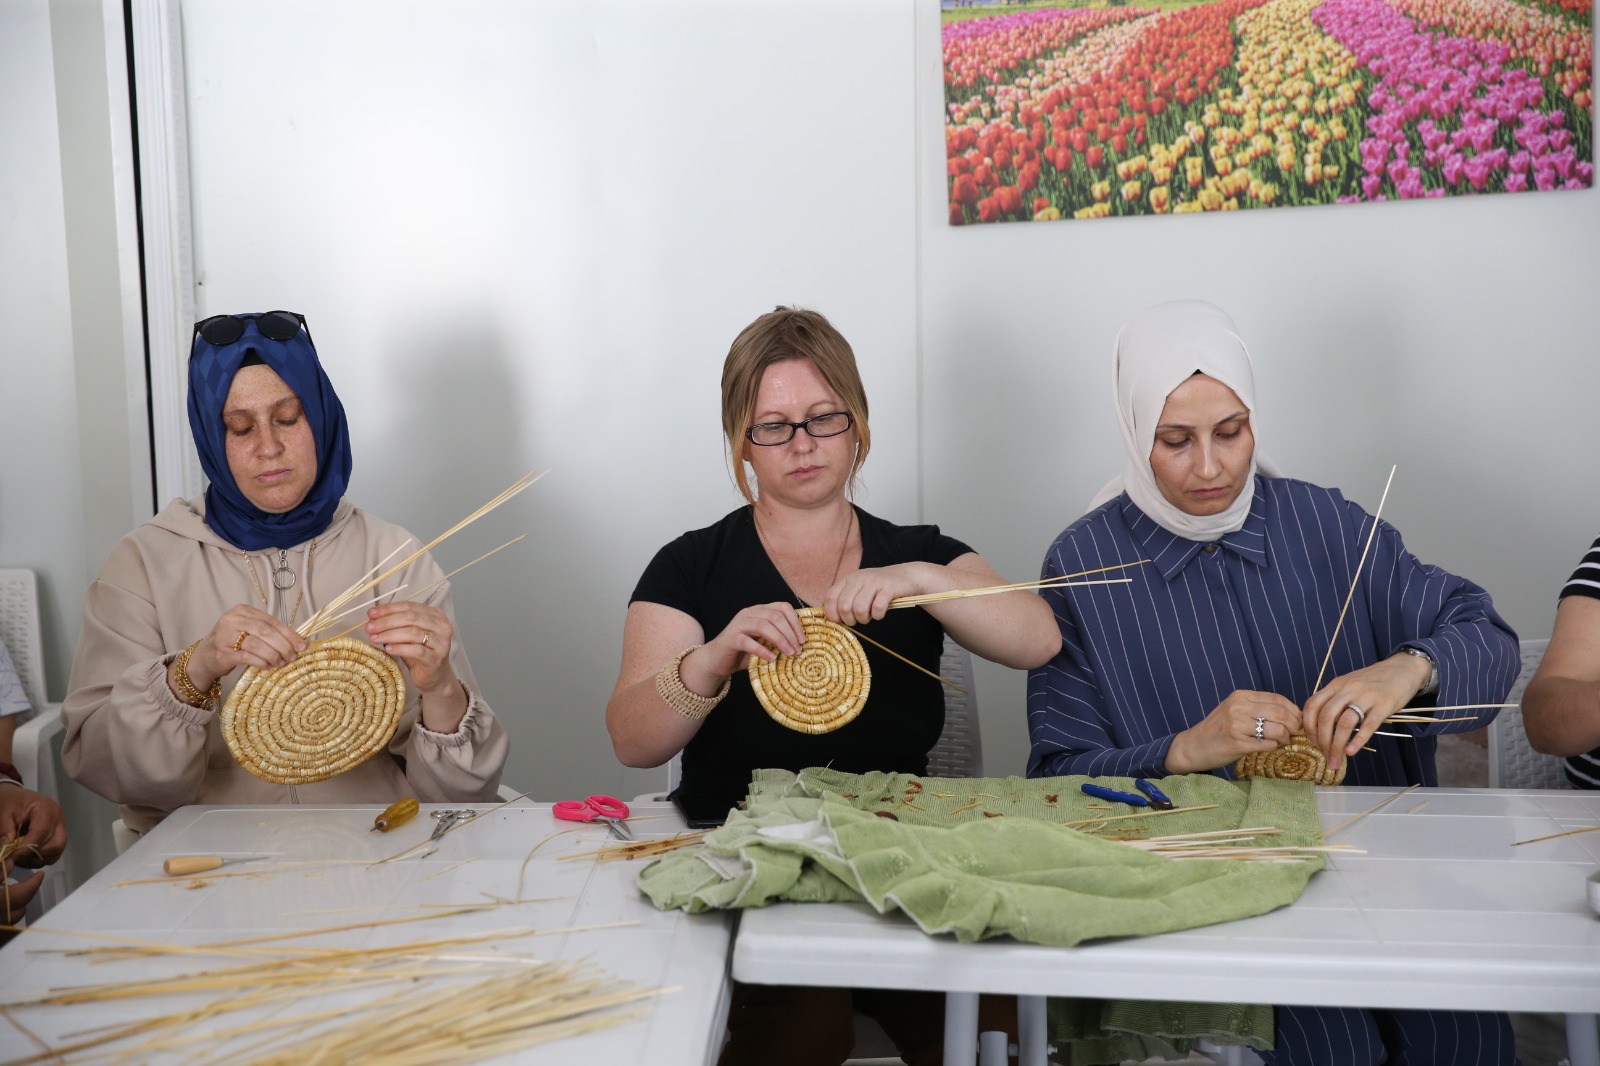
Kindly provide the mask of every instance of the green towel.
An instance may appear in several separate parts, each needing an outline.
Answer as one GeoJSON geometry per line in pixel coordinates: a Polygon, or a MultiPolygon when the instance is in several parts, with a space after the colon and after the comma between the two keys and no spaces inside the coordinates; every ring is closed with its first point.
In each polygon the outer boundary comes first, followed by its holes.
{"type": "MultiPolygon", "coordinates": [[[[1258,843],[1308,845],[1321,843],[1318,817],[1310,784],[1261,779],[1233,783],[1207,774],[1164,778],[1161,784],[1180,810],[1155,817],[1116,819],[1070,829],[1059,823],[1131,813],[1133,808],[1090,798],[1078,789],[1087,777],[948,779],[810,769],[797,774],[771,770],[756,771],[746,807],[705,838],[704,847],[671,853],[640,871],[639,888],[659,907],[700,911],[765,905],[775,901],[865,900],[881,913],[898,908],[929,933],[952,933],[963,943],[1003,935],[1034,943],[1068,947],[1090,938],[1155,934],[1261,914],[1292,902],[1323,863],[1319,856],[1295,862],[1175,861],[1085,831],[1097,828],[1149,836],[1271,826],[1284,831],[1258,843]]],[[[1179,1052],[1197,1035],[1270,1043],[1271,1009],[1220,1005],[1125,1004],[1086,1028],[1112,1032],[1117,1024],[1148,1025],[1153,1010],[1164,1033],[1179,1052]]],[[[1133,792],[1131,779],[1103,778],[1095,781],[1133,792]]],[[[1064,1021],[1051,1029],[1073,1040],[1064,1021]]]]}

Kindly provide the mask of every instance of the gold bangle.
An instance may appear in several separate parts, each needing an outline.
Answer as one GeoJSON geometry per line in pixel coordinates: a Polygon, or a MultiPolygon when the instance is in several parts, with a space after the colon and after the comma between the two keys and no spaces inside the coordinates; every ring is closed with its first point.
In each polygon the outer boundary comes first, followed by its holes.
{"type": "Polygon", "coordinates": [[[680,664],[685,657],[703,645],[695,645],[686,649],[667,664],[656,674],[655,685],[659,697],[671,708],[685,718],[694,721],[702,720],[729,693],[731,686],[731,676],[727,678],[715,696],[705,697],[691,691],[683,684],[680,673],[680,664]]]}
{"type": "Polygon", "coordinates": [[[201,642],[197,640],[181,653],[176,661],[176,680],[184,701],[192,706],[214,710],[221,693],[221,678],[215,679],[207,692],[201,692],[193,682],[187,672],[187,666],[194,651],[201,642]]]}

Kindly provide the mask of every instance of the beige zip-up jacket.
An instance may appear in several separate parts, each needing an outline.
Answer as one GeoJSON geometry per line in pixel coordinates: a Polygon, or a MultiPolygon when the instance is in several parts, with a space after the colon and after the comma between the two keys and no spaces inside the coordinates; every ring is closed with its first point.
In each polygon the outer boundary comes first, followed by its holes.
{"type": "MultiPolygon", "coordinates": [[[[454,734],[437,734],[417,724],[421,698],[408,677],[405,710],[386,751],[333,778],[312,784],[282,785],[261,781],[235,762],[223,741],[217,712],[182,703],[167,686],[167,670],[178,654],[211,630],[223,612],[237,603],[252,604],[282,618],[304,592],[294,625],[346,590],[410,538],[409,533],[342,500],[328,529],[311,542],[289,548],[286,562],[299,574],[295,587],[279,592],[271,580],[276,548],[250,553],[254,582],[244,554],[204,524],[204,498],[177,500],[120,540],[85,596],[80,637],[62,715],[65,728],[62,762],[73,779],[121,806],[123,819],[134,830],[145,832],[178,806],[193,804],[389,803],[409,794],[424,802],[493,801],[509,746],[507,734],[481,696],[457,630],[450,660],[470,699],[467,713],[454,734]]],[[[424,556],[383,582],[369,597],[405,584],[407,598],[444,576],[431,556],[424,556]]],[[[448,582],[419,597],[454,618],[448,582]]],[[[223,679],[223,702],[243,672],[237,670],[223,679]]],[[[343,620],[332,632],[361,621],[359,613],[343,620]]]]}

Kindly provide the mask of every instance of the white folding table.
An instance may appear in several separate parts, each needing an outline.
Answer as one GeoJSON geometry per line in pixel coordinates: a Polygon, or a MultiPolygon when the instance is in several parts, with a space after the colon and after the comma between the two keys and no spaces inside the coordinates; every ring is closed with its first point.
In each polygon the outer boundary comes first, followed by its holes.
{"type": "MultiPolygon", "coordinates": [[[[16,1004],[58,987],[225,966],[228,960],[147,959],[97,964],[55,952],[103,943],[51,929],[177,944],[193,944],[416,915],[421,907],[515,898],[523,861],[536,843],[575,823],[555,821],[550,807],[522,802],[494,811],[441,837],[435,854],[375,866],[346,862],[269,870],[284,863],[383,858],[427,837],[434,825],[427,804],[418,818],[386,834],[369,831],[379,807],[182,807],[0,952],[0,1004],[16,1004]],[[272,856],[267,871],[249,876],[180,878],[156,884],[118,885],[125,881],[160,877],[163,859],[188,854],[272,856]]],[[[561,1066],[576,1062],[702,1065],[714,1062],[725,1034],[732,916],[656,911],[634,886],[640,862],[560,858],[612,842],[606,829],[597,825],[551,838],[527,865],[522,898],[546,900],[477,913],[319,935],[293,944],[362,948],[531,926],[547,931],[626,922],[627,926],[505,940],[492,948],[503,955],[592,962],[604,974],[644,987],[672,989],[635,1007],[641,1019],[517,1052],[516,1063],[561,1066]]],[[[12,1008],[9,1015],[48,1044],[58,1047],[82,1030],[173,1010],[175,1003],[165,1000],[12,1008]]],[[[684,827],[671,805],[639,805],[633,809],[632,829],[639,838],[668,836],[684,827]]],[[[0,1016],[0,1062],[34,1055],[40,1047],[0,1016]]],[[[215,873],[250,871],[252,865],[228,865],[215,873]]],[[[224,1024],[206,1017],[196,1027],[224,1024]]]]}
{"type": "MultiPolygon", "coordinates": [[[[1016,994],[1023,1000],[1023,1066],[1045,1063],[1043,996],[1364,1007],[1554,1012],[1567,1013],[1573,1065],[1600,1066],[1593,1015],[1600,1010],[1600,919],[1587,902],[1586,879],[1600,868],[1600,831],[1513,847],[1515,842],[1600,824],[1600,792],[1418,788],[1330,837],[1366,853],[1334,855],[1293,905],[1262,916],[1174,933],[1053,948],[1001,939],[970,944],[924,934],[901,915],[882,916],[858,904],[784,904],[744,912],[734,948],[732,977],[745,982],[936,990],[947,992],[946,1066],[973,1062],[978,993],[1016,994]]],[[[1394,788],[1319,788],[1317,799],[1325,830],[1381,801],[1394,788]]]]}

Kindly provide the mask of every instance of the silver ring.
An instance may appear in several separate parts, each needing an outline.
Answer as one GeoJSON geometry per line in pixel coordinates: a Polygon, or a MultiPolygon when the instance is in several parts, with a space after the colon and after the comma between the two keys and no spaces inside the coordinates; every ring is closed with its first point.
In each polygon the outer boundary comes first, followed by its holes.
{"type": "Polygon", "coordinates": [[[1346,705],[1346,709],[1353,711],[1358,716],[1358,729],[1363,727],[1367,711],[1352,703],[1346,705]]]}
{"type": "Polygon", "coordinates": [[[1266,719],[1263,715],[1263,717],[1257,717],[1255,723],[1254,738],[1259,741],[1265,739],[1264,730],[1266,719]]]}

